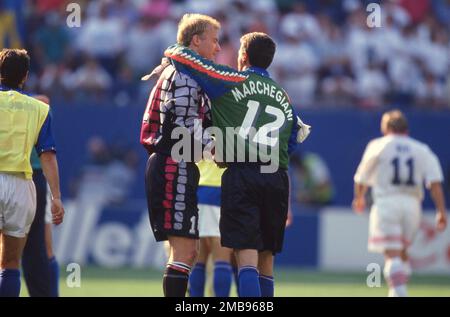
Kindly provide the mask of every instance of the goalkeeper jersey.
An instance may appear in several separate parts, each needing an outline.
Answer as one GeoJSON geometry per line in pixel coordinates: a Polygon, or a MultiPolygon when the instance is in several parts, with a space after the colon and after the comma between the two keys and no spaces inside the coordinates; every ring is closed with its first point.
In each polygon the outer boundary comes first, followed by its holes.
{"type": "Polygon", "coordinates": [[[216,64],[202,57],[188,48],[178,45],[173,45],[166,50],[165,56],[169,57],[177,70],[188,75],[198,83],[210,98],[213,125],[221,130],[223,146],[216,146],[216,155],[218,150],[223,152],[219,154],[225,162],[243,162],[243,155],[245,155],[244,162],[267,162],[276,157],[279,167],[284,168],[288,167],[289,154],[296,145],[297,123],[297,118],[288,96],[284,90],[274,81],[270,77],[265,69],[255,67],[239,72],[229,67],[216,64]],[[230,134],[234,129],[234,136],[230,134]]]}
{"type": "MultiPolygon", "coordinates": [[[[195,119],[203,120],[203,126],[209,126],[211,121],[210,112],[209,101],[205,93],[197,83],[191,77],[176,70],[173,65],[168,65],[161,74],[156,84],[151,91],[143,118],[141,129],[140,140],[141,144],[146,148],[149,154],[156,152],[166,155],[171,155],[172,147],[181,139],[172,137],[172,133],[175,128],[180,127],[186,128],[190,133],[192,147],[195,142],[201,143],[201,147],[210,142],[209,138],[203,139],[201,128],[195,125],[195,119]],[[198,139],[195,137],[201,135],[198,139]]],[[[193,157],[191,158],[194,162],[197,158],[193,157]]]]}

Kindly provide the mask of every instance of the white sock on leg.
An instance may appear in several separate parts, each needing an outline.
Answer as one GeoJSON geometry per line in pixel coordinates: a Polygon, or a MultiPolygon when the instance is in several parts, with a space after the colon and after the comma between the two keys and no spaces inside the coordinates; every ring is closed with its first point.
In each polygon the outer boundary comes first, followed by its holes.
{"type": "Polygon", "coordinates": [[[408,278],[407,273],[404,268],[404,265],[400,257],[395,257],[386,261],[384,269],[384,275],[387,282],[389,286],[389,297],[407,297],[407,286],[406,286],[408,278]]]}
{"type": "Polygon", "coordinates": [[[403,268],[409,280],[410,275],[411,277],[412,272],[412,268],[409,261],[402,261],[403,265],[403,268]]]}

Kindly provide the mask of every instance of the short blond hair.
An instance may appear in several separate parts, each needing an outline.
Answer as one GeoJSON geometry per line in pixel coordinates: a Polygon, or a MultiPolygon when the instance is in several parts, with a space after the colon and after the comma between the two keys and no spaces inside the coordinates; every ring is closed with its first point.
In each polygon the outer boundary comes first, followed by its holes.
{"type": "Polygon", "coordinates": [[[407,120],[403,113],[399,110],[394,110],[386,112],[385,112],[382,117],[381,124],[381,129],[383,133],[385,133],[389,131],[396,133],[407,133],[409,129],[407,120]]]}
{"type": "Polygon", "coordinates": [[[181,19],[178,25],[177,39],[177,43],[184,46],[188,46],[190,45],[194,35],[202,35],[206,30],[208,26],[212,26],[213,28],[220,29],[220,23],[215,19],[209,16],[201,14],[194,14],[190,13],[184,15],[181,19]]]}

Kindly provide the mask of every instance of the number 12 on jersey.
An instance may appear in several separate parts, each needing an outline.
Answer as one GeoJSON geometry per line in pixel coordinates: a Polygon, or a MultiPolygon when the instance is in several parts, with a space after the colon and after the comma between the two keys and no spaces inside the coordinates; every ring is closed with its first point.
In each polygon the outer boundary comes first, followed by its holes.
{"type": "MultiPolygon", "coordinates": [[[[278,137],[272,137],[273,134],[278,135],[286,120],[285,115],[281,109],[274,107],[268,104],[264,109],[265,113],[275,118],[275,120],[271,122],[265,124],[258,129],[256,133],[252,139],[253,142],[261,144],[272,147],[276,145],[278,141],[278,137]]],[[[245,116],[238,134],[243,138],[246,139],[250,133],[250,129],[254,127],[260,114],[260,103],[253,100],[249,100],[247,104],[248,109],[245,116]]]]}

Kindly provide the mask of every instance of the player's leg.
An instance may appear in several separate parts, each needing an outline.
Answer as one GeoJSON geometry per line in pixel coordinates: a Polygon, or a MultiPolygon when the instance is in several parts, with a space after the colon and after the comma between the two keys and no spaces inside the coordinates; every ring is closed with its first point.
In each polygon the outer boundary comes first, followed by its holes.
{"type": "Polygon", "coordinates": [[[259,279],[261,291],[261,297],[274,297],[274,278],[273,269],[274,257],[272,251],[264,251],[259,253],[258,265],[259,275],[259,279]]]}
{"type": "Polygon", "coordinates": [[[262,250],[259,254],[258,268],[260,273],[259,278],[262,297],[274,297],[274,274],[273,270],[274,260],[274,254],[281,252],[284,239],[284,235],[289,206],[289,181],[288,176],[285,170],[280,170],[275,173],[264,176],[264,189],[261,210],[261,228],[263,240],[263,246],[262,250]]]}
{"type": "Polygon", "coordinates": [[[56,257],[53,252],[52,233],[52,223],[45,223],[45,236],[46,252],[48,260],[50,272],[50,278],[49,282],[50,288],[50,297],[59,297],[59,265],[57,261],[56,257]]]}
{"type": "Polygon", "coordinates": [[[20,262],[22,254],[27,238],[25,237],[21,238],[10,236],[2,232],[1,239],[2,248],[1,252],[0,269],[20,269],[20,262]]]}
{"type": "MultiPolygon", "coordinates": [[[[212,206],[206,204],[198,203],[198,226],[200,241],[199,255],[195,265],[191,272],[189,280],[189,292],[191,297],[201,297],[205,296],[206,282],[212,281],[208,273],[210,268],[209,262],[210,258],[211,248],[209,237],[212,225],[211,222],[212,217],[211,214],[211,210],[212,206]]],[[[199,186],[197,193],[199,203],[210,199],[211,194],[206,186],[199,186]]],[[[220,191],[219,187],[217,190],[220,191]]]]}
{"type": "Polygon", "coordinates": [[[401,252],[401,257],[406,275],[407,275],[409,281],[409,279],[412,273],[412,268],[409,259],[408,249],[406,248],[404,248],[401,252]]]}
{"type": "Polygon", "coordinates": [[[385,258],[384,276],[389,288],[388,296],[392,297],[407,296],[406,287],[406,275],[401,257],[401,252],[404,247],[404,238],[401,219],[402,217],[402,208],[398,197],[377,199],[372,207],[369,222],[369,251],[383,253],[385,258]]]}
{"type": "Polygon", "coordinates": [[[42,170],[34,170],[33,175],[33,179],[36,189],[36,213],[28,235],[27,242],[23,251],[22,262],[23,273],[30,297],[47,297],[51,296],[50,277],[50,271],[45,242],[45,218],[47,198],[47,184],[44,176],[42,170]]]}
{"type": "Polygon", "coordinates": [[[238,274],[239,296],[244,297],[260,297],[259,274],[257,270],[258,258],[258,254],[257,250],[263,246],[260,227],[260,216],[258,187],[259,168],[251,166],[242,166],[230,165],[224,173],[222,177],[222,190],[220,223],[221,245],[233,249],[237,258],[239,270],[238,274]]]}
{"type": "Polygon", "coordinates": [[[220,190],[218,187],[216,192],[211,190],[209,200],[211,201],[212,196],[216,198],[215,204],[205,204],[199,205],[199,225],[200,235],[206,238],[212,254],[213,268],[214,272],[212,281],[213,295],[219,297],[228,297],[230,292],[232,277],[232,271],[230,263],[231,259],[232,249],[224,247],[222,247],[220,239],[220,230],[219,226],[220,218],[220,190]]]}
{"type": "Polygon", "coordinates": [[[235,283],[237,295],[239,298],[239,287],[238,270],[238,266],[236,257],[234,252],[232,252],[231,257],[231,261],[230,261],[232,269],[234,281],[235,283]]]}
{"type": "Polygon", "coordinates": [[[406,278],[405,285],[408,283],[409,279],[412,274],[412,268],[409,260],[408,249],[410,245],[414,239],[419,229],[421,220],[421,204],[419,200],[415,198],[411,197],[404,197],[401,202],[403,206],[402,228],[403,236],[403,247],[400,256],[402,260],[403,268],[406,278]]]}
{"type": "Polygon", "coordinates": [[[20,238],[7,235],[3,233],[0,236],[2,247],[0,258],[0,297],[18,297],[20,293],[20,261],[26,241],[26,237],[20,238]]]}
{"type": "Polygon", "coordinates": [[[172,297],[184,297],[186,294],[190,271],[196,260],[198,255],[198,241],[199,237],[198,222],[197,190],[199,179],[199,171],[195,163],[177,162],[173,161],[170,157],[164,157],[164,169],[162,170],[165,182],[162,206],[164,209],[162,220],[164,232],[167,236],[172,249],[172,261],[167,264],[163,282],[163,287],[165,296],[172,297]]]}
{"type": "Polygon", "coordinates": [[[402,250],[388,249],[384,251],[385,260],[384,275],[387,282],[389,286],[389,297],[403,297],[407,296],[407,286],[406,288],[407,281],[407,277],[406,273],[404,269],[403,262],[401,258],[402,250]]]}
{"type": "Polygon", "coordinates": [[[186,293],[190,271],[196,260],[198,245],[198,240],[184,237],[172,236],[168,237],[172,250],[172,261],[167,264],[163,280],[164,295],[167,297],[184,297],[186,293]]]}
{"type": "Polygon", "coordinates": [[[0,297],[18,297],[20,293],[20,263],[27,237],[29,231],[35,215],[36,207],[36,192],[34,183],[30,180],[26,180],[10,175],[0,174],[0,183],[2,190],[0,193],[0,242],[2,246],[0,257],[0,297]],[[8,193],[7,198],[3,194],[8,193]]]}
{"type": "Polygon", "coordinates": [[[259,273],[257,269],[258,261],[258,251],[254,249],[235,249],[234,251],[236,256],[239,268],[238,276],[239,280],[239,297],[261,297],[261,292],[259,282],[259,273]]]}
{"type": "Polygon", "coordinates": [[[230,262],[231,261],[232,249],[221,246],[220,237],[211,237],[209,238],[211,245],[213,258],[214,260],[214,279],[213,281],[214,293],[216,297],[229,297],[231,287],[232,277],[232,268],[230,262]]]}
{"type": "Polygon", "coordinates": [[[164,295],[171,297],[184,297],[186,292],[190,270],[197,256],[198,222],[197,191],[199,176],[198,168],[194,163],[176,162],[169,156],[158,154],[152,154],[148,161],[146,171],[146,191],[150,221],[153,233],[157,241],[169,240],[171,251],[171,259],[167,264],[164,275],[163,282],[164,295]]]}
{"type": "Polygon", "coordinates": [[[189,277],[189,293],[191,297],[204,297],[206,276],[206,266],[210,252],[210,248],[207,237],[201,237],[199,245],[200,245],[198,258],[193,268],[189,277]]]}

